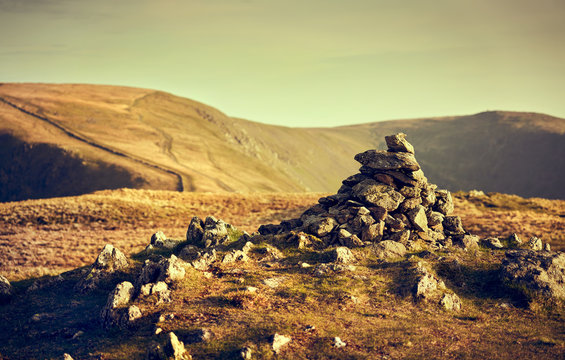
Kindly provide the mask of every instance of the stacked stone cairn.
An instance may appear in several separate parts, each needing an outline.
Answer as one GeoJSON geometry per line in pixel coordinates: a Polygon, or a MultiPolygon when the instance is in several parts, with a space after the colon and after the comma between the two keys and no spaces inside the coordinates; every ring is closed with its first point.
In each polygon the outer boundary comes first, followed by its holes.
{"type": "Polygon", "coordinates": [[[413,147],[406,139],[406,135],[401,133],[385,137],[388,151],[370,150],[357,154],[354,159],[362,165],[359,172],[342,181],[342,185],[336,194],[319,199],[318,204],[305,211],[300,218],[284,221],[279,225],[263,225],[258,230],[263,235],[280,234],[288,232],[304,232],[322,240],[325,246],[339,245],[351,248],[364,246],[389,240],[404,244],[409,249],[422,242],[432,249],[447,247],[453,244],[466,248],[478,247],[478,237],[467,234],[463,228],[460,217],[451,215],[454,209],[451,193],[446,190],[438,190],[437,186],[429,183],[415,157],[413,147]]]}

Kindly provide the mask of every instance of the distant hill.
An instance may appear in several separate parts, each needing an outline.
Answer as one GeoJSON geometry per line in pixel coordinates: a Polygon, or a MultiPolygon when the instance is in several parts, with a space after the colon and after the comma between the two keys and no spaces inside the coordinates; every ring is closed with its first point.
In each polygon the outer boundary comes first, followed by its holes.
{"type": "Polygon", "coordinates": [[[216,109],[195,101],[154,90],[97,85],[0,84],[0,201],[5,201],[79,194],[97,190],[125,187],[193,191],[263,192],[336,191],[342,179],[356,172],[359,166],[352,158],[356,153],[372,148],[384,148],[384,135],[401,131],[406,133],[429,180],[451,190],[482,190],[516,194],[527,197],[565,198],[563,179],[565,175],[565,120],[541,114],[493,111],[468,116],[389,121],[333,128],[291,128],[268,125],[230,117],[216,109]]]}

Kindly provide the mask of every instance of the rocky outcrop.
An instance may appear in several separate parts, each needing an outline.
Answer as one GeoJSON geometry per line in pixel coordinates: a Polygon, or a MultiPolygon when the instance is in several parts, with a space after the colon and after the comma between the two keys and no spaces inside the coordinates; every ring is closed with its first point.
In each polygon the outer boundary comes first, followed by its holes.
{"type": "Polygon", "coordinates": [[[511,250],[506,252],[506,257],[502,263],[501,272],[502,279],[511,285],[538,293],[544,296],[565,299],[565,253],[558,253],[547,251],[521,250],[511,250]]]}
{"type": "Polygon", "coordinates": [[[128,267],[128,263],[127,258],[121,251],[110,244],[106,244],[91,267],[87,275],[80,280],[75,287],[76,290],[81,293],[86,293],[98,287],[100,282],[108,278],[118,270],[122,270],[128,267]]]}

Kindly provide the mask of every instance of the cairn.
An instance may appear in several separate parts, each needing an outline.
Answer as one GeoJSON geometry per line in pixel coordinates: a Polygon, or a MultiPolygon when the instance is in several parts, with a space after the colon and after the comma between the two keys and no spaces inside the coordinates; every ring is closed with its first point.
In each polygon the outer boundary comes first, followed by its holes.
{"type": "Polygon", "coordinates": [[[458,244],[465,248],[476,246],[477,238],[464,232],[460,217],[451,215],[454,209],[451,193],[446,190],[438,190],[436,185],[429,183],[415,157],[413,147],[406,139],[406,135],[402,133],[385,137],[388,151],[369,150],[354,156],[361,165],[359,172],[342,181],[342,185],[336,194],[318,199],[318,204],[305,211],[298,219],[286,220],[277,225],[264,225],[259,228],[260,235],[269,235],[302,232],[312,235],[322,240],[325,246],[340,245],[352,248],[368,245],[386,240],[400,242],[409,248],[417,241],[422,241],[431,248],[440,248],[458,244]]]}

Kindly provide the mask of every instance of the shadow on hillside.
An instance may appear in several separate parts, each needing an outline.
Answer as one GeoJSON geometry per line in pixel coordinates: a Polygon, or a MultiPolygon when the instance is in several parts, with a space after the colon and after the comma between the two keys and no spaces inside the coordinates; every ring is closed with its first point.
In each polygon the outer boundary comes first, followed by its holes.
{"type": "Polygon", "coordinates": [[[134,178],[126,169],[100,161],[85,161],[76,155],[70,152],[50,144],[31,144],[21,140],[9,134],[0,134],[0,202],[78,195],[106,189],[131,188],[138,188],[144,184],[144,180],[140,178],[134,178]]]}

